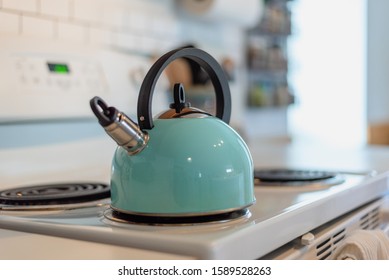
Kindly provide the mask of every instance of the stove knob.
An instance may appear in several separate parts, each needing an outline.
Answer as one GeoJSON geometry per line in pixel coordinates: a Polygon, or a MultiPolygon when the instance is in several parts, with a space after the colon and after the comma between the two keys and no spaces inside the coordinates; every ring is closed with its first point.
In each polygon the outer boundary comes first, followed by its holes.
{"type": "Polygon", "coordinates": [[[315,239],[315,238],[314,234],[313,234],[309,232],[305,234],[301,237],[301,244],[304,245],[308,245],[312,244],[315,239]]]}

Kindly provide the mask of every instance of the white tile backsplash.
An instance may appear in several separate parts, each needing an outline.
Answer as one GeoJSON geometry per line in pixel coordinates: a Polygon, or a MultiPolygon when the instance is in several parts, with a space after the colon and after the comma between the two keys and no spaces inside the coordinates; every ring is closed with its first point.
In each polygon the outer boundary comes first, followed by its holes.
{"type": "Polygon", "coordinates": [[[70,4],[71,4],[69,0],[40,0],[40,12],[42,15],[46,15],[65,18],[69,18],[70,16],[70,4]]]}
{"type": "MultiPolygon", "coordinates": [[[[174,0],[53,0],[0,0],[0,39],[2,34],[9,34],[75,42],[107,47],[117,47],[126,51],[134,51],[152,55],[164,52],[169,48],[177,47],[190,42],[205,42],[223,51],[228,51],[223,43],[222,32],[206,23],[198,22],[181,17],[176,11],[174,0]]],[[[200,47],[205,47],[201,44],[196,45],[200,47]]]]}
{"type": "Polygon", "coordinates": [[[79,24],[68,23],[62,22],[58,22],[57,34],[57,38],[64,41],[82,43],[86,43],[88,38],[87,33],[88,30],[87,27],[79,24]]]}
{"type": "Polygon", "coordinates": [[[21,34],[23,35],[37,37],[35,38],[53,39],[55,35],[55,22],[47,19],[35,17],[27,16],[23,16],[22,19],[21,34]]]}
{"type": "Polygon", "coordinates": [[[153,37],[143,36],[141,41],[139,42],[141,43],[140,45],[141,49],[147,53],[159,53],[162,47],[161,42],[158,38],[153,37]]]}
{"type": "Polygon", "coordinates": [[[122,28],[124,24],[124,20],[126,13],[125,9],[120,8],[122,7],[112,6],[108,6],[104,6],[102,10],[102,16],[100,20],[100,21],[103,25],[108,26],[115,28],[122,28]]]}
{"type": "Polygon", "coordinates": [[[131,10],[127,12],[127,17],[125,18],[124,25],[126,29],[135,31],[136,32],[145,32],[149,29],[150,23],[147,14],[143,12],[139,12],[135,10],[131,10]]]}
{"type": "Polygon", "coordinates": [[[37,13],[38,11],[38,0],[2,0],[2,8],[4,9],[8,9],[17,11],[26,12],[37,13]]]}
{"type": "Polygon", "coordinates": [[[20,20],[20,16],[16,14],[12,14],[3,12],[0,9],[0,33],[10,35],[15,35],[19,34],[19,30],[20,30],[19,26],[20,20]]]}
{"type": "Polygon", "coordinates": [[[74,19],[91,23],[92,24],[97,24],[101,22],[102,15],[103,11],[103,8],[102,1],[98,0],[74,0],[73,9],[73,15],[74,19]]]}
{"type": "Polygon", "coordinates": [[[98,28],[94,27],[90,27],[87,35],[88,41],[90,44],[94,45],[108,47],[106,46],[111,46],[113,41],[113,36],[112,32],[108,29],[98,28]]]}
{"type": "Polygon", "coordinates": [[[127,49],[131,51],[137,51],[141,50],[141,43],[142,37],[138,35],[125,32],[115,32],[113,35],[113,45],[121,49],[127,49]]]}

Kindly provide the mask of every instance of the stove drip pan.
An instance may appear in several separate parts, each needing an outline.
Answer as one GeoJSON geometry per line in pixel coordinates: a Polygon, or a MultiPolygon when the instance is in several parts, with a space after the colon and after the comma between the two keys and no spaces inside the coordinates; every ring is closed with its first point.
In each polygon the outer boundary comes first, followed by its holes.
{"type": "Polygon", "coordinates": [[[142,215],[132,214],[120,212],[111,208],[104,212],[104,216],[108,219],[112,221],[128,224],[155,225],[155,226],[172,225],[192,225],[197,224],[220,223],[235,220],[242,217],[247,217],[250,215],[250,211],[247,209],[242,209],[236,210],[229,212],[225,212],[218,214],[205,215],[193,216],[162,216],[142,215]]]}
{"type": "Polygon", "coordinates": [[[339,173],[333,172],[314,170],[281,169],[258,169],[254,171],[254,179],[256,187],[283,187],[290,188],[294,187],[311,186],[323,188],[332,186],[340,184],[345,181],[343,176],[339,173]]]}
{"type": "Polygon", "coordinates": [[[46,206],[71,205],[80,204],[105,199],[110,197],[110,188],[108,185],[99,183],[66,183],[62,184],[53,184],[30,186],[10,189],[1,191],[0,194],[0,204],[2,204],[2,208],[12,208],[12,206],[28,209],[30,206],[32,210],[35,207],[40,208],[46,206]]]}

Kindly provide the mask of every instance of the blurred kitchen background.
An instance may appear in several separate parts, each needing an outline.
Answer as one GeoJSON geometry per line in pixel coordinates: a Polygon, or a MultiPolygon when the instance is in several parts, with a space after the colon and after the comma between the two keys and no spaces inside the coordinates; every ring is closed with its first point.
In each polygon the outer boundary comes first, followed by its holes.
{"type": "MultiPolygon", "coordinates": [[[[107,102],[135,117],[138,90],[145,74],[156,58],[174,48],[191,45],[204,49],[217,59],[224,68],[229,78],[233,105],[231,123],[248,142],[293,142],[307,144],[314,142],[343,147],[359,147],[368,144],[389,144],[389,35],[386,31],[389,2],[385,0],[264,0],[63,0],[0,0],[0,148],[5,149],[106,136],[93,117],[89,107],[89,99],[95,95],[103,96],[107,102]]],[[[157,114],[168,107],[170,86],[175,80],[184,80],[191,105],[213,110],[213,92],[201,71],[183,61],[175,64],[160,79],[154,96],[153,113],[157,114]]]]}

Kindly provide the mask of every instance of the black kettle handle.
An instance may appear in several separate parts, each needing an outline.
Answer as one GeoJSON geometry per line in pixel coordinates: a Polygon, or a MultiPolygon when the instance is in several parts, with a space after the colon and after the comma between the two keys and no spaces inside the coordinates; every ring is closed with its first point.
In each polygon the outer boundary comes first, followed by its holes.
{"type": "Polygon", "coordinates": [[[231,96],[228,81],[222,68],[214,58],[206,52],[196,48],[182,48],[173,50],[160,57],[152,66],[146,75],[140,89],[140,93],[138,99],[138,104],[137,108],[138,112],[138,124],[142,130],[153,129],[152,109],[152,98],[157,81],[164,69],[173,61],[179,58],[185,58],[193,60],[203,68],[209,76],[214,88],[216,96],[216,116],[228,124],[230,120],[231,112],[231,96]]]}

